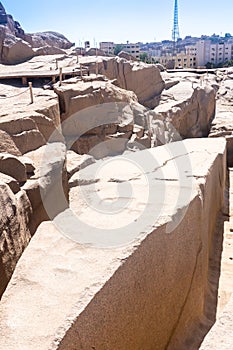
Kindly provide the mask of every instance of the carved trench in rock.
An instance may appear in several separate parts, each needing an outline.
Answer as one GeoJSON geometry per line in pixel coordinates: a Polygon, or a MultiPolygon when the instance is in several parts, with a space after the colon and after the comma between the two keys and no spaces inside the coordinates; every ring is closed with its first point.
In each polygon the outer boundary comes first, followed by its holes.
{"type": "MultiPolygon", "coordinates": [[[[207,288],[205,297],[203,301],[205,309],[205,315],[209,322],[204,322],[199,328],[195,341],[190,335],[185,339],[184,339],[186,346],[190,346],[191,342],[193,346],[188,349],[198,349],[201,341],[214,322],[215,317],[216,297],[216,292],[218,288],[218,284],[219,276],[216,275],[215,281],[212,281],[211,287],[207,288]]],[[[176,349],[177,344],[182,344],[181,340],[176,338],[178,333],[179,336],[183,332],[178,328],[186,326],[179,320],[183,317],[183,312],[186,306],[190,291],[193,286],[193,277],[190,283],[190,288],[184,300],[184,303],[180,311],[178,319],[175,326],[171,331],[164,348],[169,350],[176,349]]],[[[211,266],[216,250],[216,245],[218,245],[217,252],[221,251],[222,241],[214,236],[213,235],[209,243],[210,247],[213,242],[213,246],[210,250],[211,253],[207,265],[210,263],[209,275],[212,275],[212,269],[219,269],[220,257],[215,262],[214,266],[211,266]]],[[[77,332],[75,326],[70,328],[68,332],[64,336],[57,348],[61,350],[66,349],[76,349],[69,344],[70,340],[76,337],[77,332]]],[[[39,220],[31,227],[31,235],[35,232],[37,226],[43,221],[48,219],[45,212],[43,212],[39,220]]],[[[224,219],[220,213],[218,218],[216,235],[219,236],[220,231],[222,233],[224,219]]],[[[85,312],[81,314],[76,326],[82,329],[85,322],[85,312]]],[[[197,273],[197,262],[201,249],[201,245],[196,258],[196,263],[194,267],[193,276],[197,273]]],[[[97,302],[99,297],[100,306],[103,301],[101,294],[97,296],[97,302]]],[[[5,280],[4,271],[0,274],[1,280],[5,280]]],[[[90,311],[94,307],[95,312],[96,305],[93,306],[91,302],[90,307],[90,311]]],[[[2,259],[0,259],[0,272],[2,265],[2,259]]],[[[64,188],[66,185],[66,180],[64,180],[64,188]]],[[[31,215],[37,215],[36,211],[31,215]]],[[[111,289],[111,285],[106,287],[111,289]]],[[[87,315],[88,317],[89,310],[87,310],[87,315]]],[[[7,283],[5,281],[5,285],[4,290],[7,283]]],[[[61,101],[59,105],[62,105],[61,101]]],[[[31,222],[34,222],[33,218],[31,222]]],[[[212,227],[213,232],[214,227],[212,227]]],[[[39,209],[40,213],[41,209],[39,209]]],[[[27,221],[26,217],[25,221],[27,221]]]]}

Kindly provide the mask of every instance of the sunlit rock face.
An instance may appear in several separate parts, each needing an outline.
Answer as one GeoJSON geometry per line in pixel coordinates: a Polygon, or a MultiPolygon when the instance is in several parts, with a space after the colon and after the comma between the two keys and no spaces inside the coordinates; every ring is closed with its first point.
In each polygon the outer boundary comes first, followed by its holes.
{"type": "Polygon", "coordinates": [[[25,33],[19,22],[15,21],[11,15],[7,14],[4,7],[0,1],[0,47],[1,49],[0,62],[7,64],[14,64],[22,62],[31,58],[36,55],[40,55],[46,53],[57,54],[59,49],[68,49],[74,45],[66,38],[62,34],[54,32],[49,32],[30,34],[25,33]],[[40,50],[35,50],[35,48],[40,48],[40,50]]]}

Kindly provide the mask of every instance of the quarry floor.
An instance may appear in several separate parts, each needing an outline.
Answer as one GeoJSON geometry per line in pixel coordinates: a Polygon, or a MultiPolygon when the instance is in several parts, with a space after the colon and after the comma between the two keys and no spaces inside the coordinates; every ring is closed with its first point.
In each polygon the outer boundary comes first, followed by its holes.
{"type": "Polygon", "coordinates": [[[229,301],[233,292],[233,278],[232,280],[233,272],[233,168],[229,168],[229,175],[227,183],[226,192],[226,199],[225,197],[226,204],[222,214],[221,213],[218,221],[216,227],[217,230],[220,230],[219,235],[216,235],[218,242],[214,242],[219,246],[215,252],[215,259],[219,261],[219,254],[221,259],[220,274],[218,293],[217,316],[218,319],[224,308],[229,301]],[[222,236],[221,233],[221,226],[223,226],[224,231],[222,236]],[[227,201],[229,207],[227,209],[227,201]],[[229,218],[226,216],[229,215],[229,218]]]}

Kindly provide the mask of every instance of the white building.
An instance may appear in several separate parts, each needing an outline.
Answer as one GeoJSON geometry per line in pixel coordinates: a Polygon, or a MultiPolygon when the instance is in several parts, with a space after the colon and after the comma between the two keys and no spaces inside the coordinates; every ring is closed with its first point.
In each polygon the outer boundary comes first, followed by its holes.
{"type": "Polygon", "coordinates": [[[172,69],[172,68],[177,69],[188,68],[192,69],[197,67],[196,55],[189,52],[188,53],[183,51],[183,52],[178,53],[175,55],[166,55],[155,57],[154,56],[154,61],[160,63],[169,69],[169,68],[172,69]]]}
{"type": "Polygon", "coordinates": [[[226,62],[232,59],[233,59],[233,44],[231,43],[224,43],[226,42],[218,43],[214,43],[214,44],[209,40],[201,40],[196,44],[197,50],[197,65],[200,66],[205,66],[208,62],[213,64],[214,65],[215,65],[226,62]]]}
{"type": "Polygon", "coordinates": [[[131,43],[127,42],[126,44],[117,44],[113,42],[100,42],[100,50],[104,51],[107,54],[114,54],[115,49],[118,45],[122,47],[122,50],[128,53],[134,57],[138,59],[140,59],[140,43],[131,43]]]}
{"type": "Polygon", "coordinates": [[[123,46],[123,50],[128,53],[134,57],[139,60],[140,58],[140,43],[131,43],[127,42],[127,44],[120,44],[123,46]]]}
{"type": "Polygon", "coordinates": [[[115,51],[116,44],[113,43],[115,42],[100,42],[99,47],[100,45],[100,50],[104,51],[107,54],[109,54],[113,55],[114,53],[114,49],[115,51]]]}

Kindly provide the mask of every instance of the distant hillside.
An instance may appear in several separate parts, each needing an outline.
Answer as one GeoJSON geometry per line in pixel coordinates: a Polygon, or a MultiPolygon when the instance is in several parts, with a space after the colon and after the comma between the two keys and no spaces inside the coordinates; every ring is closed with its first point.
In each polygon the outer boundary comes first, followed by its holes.
{"type": "Polygon", "coordinates": [[[11,15],[7,14],[4,7],[0,1],[0,62],[7,64],[14,64],[22,62],[33,57],[33,56],[47,54],[57,54],[62,53],[67,49],[71,48],[74,44],[72,43],[62,34],[50,31],[47,32],[30,34],[31,33],[25,33],[19,22],[15,21],[11,15]]]}

